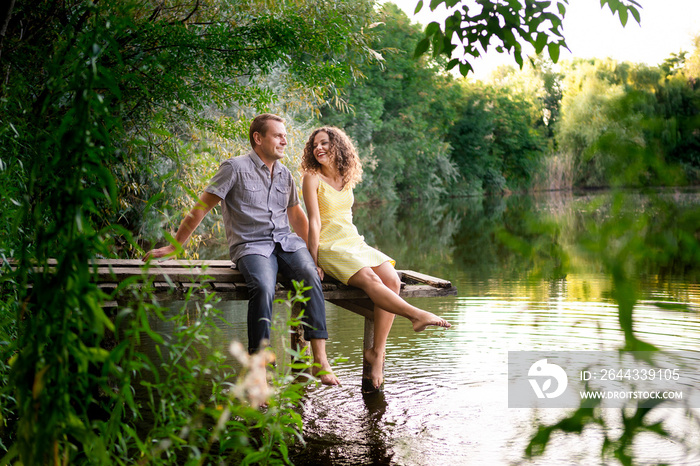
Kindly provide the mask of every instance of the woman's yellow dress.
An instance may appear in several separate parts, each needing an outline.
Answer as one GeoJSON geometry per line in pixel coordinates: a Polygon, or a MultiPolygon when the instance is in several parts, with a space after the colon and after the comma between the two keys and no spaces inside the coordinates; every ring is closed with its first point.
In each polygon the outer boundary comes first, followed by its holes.
{"type": "Polygon", "coordinates": [[[319,186],[317,191],[321,223],[319,242],[318,261],[320,267],[328,274],[345,284],[356,272],[365,267],[374,267],[388,261],[395,266],[395,261],[385,254],[367,245],[352,221],[352,208],[354,201],[353,189],[346,188],[339,192],[319,177],[319,186]]]}

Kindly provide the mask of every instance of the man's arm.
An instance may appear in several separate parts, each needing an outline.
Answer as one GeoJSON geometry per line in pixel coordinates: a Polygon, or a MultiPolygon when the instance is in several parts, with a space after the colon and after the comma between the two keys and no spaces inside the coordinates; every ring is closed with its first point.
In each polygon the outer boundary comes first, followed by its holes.
{"type": "Polygon", "coordinates": [[[307,243],[307,240],[309,225],[307,217],[302,208],[300,203],[292,207],[287,209],[287,212],[290,224],[295,233],[299,236],[307,243]]]}
{"type": "MultiPolygon", "coordinates": [[[[174,238],[183,248],[194,231],[209,211],[221,201],[221,198],[213,194],[204,191],[200,196],[197,203],[183,220],[179,226],[174,238]]],[[[153,258],[158,258],[173,255],[176,249],[172,244],[161,248],[151,250],[144,256],[143,261],[153,258]]]]}

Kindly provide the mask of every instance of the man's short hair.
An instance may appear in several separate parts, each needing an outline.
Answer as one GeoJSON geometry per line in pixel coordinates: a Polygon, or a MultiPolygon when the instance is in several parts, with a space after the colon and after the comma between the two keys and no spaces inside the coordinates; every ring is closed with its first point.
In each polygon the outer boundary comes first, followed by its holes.
{"type": "Polygon", "coordinates": [[[284,124],[286,120],[276,115],[268,113],[264,113],[256,116],[251,124],[249,134],[250,142],[252,148],[255,148],[256,144],[253,136],[256,132],[261,134],[264,137],[267,129],[267,122],[270,120],[276,121],[284,124]]]}

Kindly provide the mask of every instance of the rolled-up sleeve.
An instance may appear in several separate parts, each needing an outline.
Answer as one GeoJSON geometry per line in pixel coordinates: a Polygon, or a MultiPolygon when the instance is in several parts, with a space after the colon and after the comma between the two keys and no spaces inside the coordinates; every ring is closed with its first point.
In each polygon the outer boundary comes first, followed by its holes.
{"type": "Polygon", "coordinates": [[[290,176],[291,180],[291,192],[289,197],[289,201],[286,208],[290,208],[295,206],[300,203],[300,201],[297,189],[296,184],[293,177],[290,176]]]}
{"type": "Polygon", "coordinates": [[[211,179],[209,184],[204,191],[224,199],[231,189],[234,183],[233,168],[229,162],[225,161],[220,166],[216,174],[211,179]]]}

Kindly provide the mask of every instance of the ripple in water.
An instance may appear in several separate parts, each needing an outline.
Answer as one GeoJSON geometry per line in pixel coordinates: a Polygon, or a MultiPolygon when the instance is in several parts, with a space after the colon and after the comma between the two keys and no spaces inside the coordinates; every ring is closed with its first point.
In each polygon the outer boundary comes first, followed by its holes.
{"type": "MultiPolygon", "coordinates": [[[[524,449],[537,422],[555,422],[566,414],[566,410],[548,409],[538,410],[508,408],[507,358],[510,350],[610,350],[619,348],[625,342],[617,321],[617,310],[611,302],[558,299],[535,301],[493,296],[416,300],[416,304],[448,319],[454,325],[450,330],[431,329],[415,334],[405,319],[397,318],[388,341],[384,393],[364,398],[360,392],[362,364],[360,352],[363,328],[362,319],[344,310],[330,307],[328,313],[336,333],[329,337],[329,355],[341,355],[348,360],[334,365],[343,387],[321,387],[309,390],[303,408],[307,446],[294,449],[294,464],[379,464],[394,465],[475,464],[503,465],[521,462],[524,449]]],[[[643,302],[635,310],[636,328],[645,340],[667,349],[700,350],[700,325],[696,312],[669,311],[650,302],[643,302]]],[[[535,459],[530,464],[599,464],[604,433],[588,428],[582,435],[554,436],[544,456],[535,459]]],[[[678,440],[645,435],[639,437],[634,449],[639,464],[700,464],[698,453],[685,451],[678,440]]],[[[689,423],[682,409],[667,409],[653,412],[676,437],[689,436],[697,443],[699,429],[689,423]]],[[[609,425],[620,426],[619,410],[605,410],[609,425]]],[[[608,435],[618,435],[613,426],[608,435]]]]}

